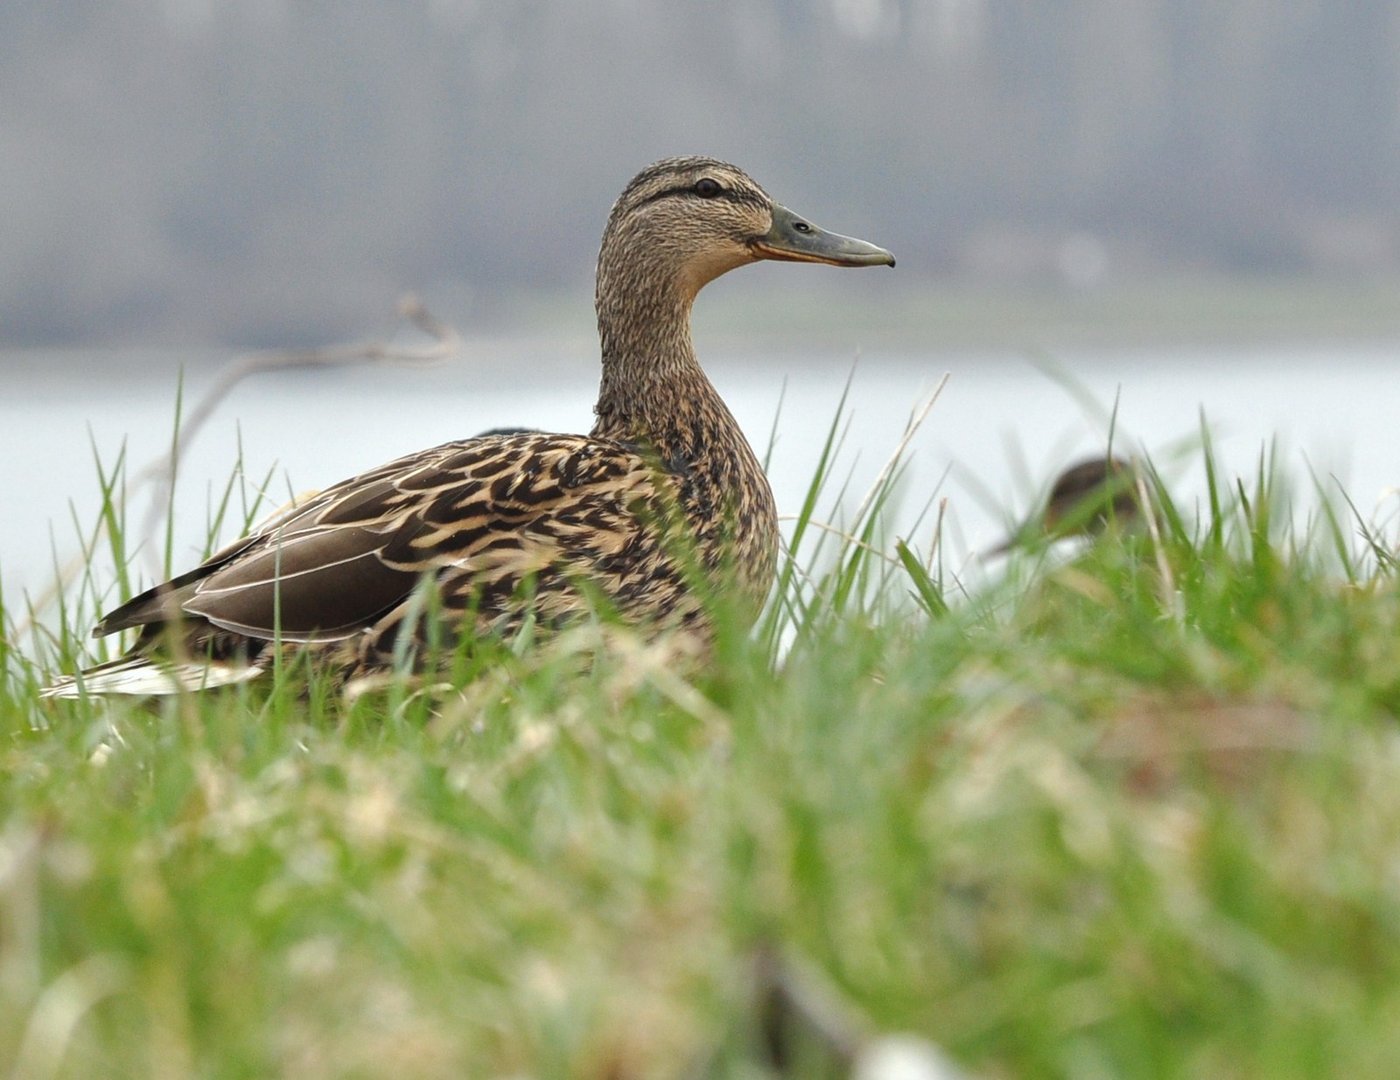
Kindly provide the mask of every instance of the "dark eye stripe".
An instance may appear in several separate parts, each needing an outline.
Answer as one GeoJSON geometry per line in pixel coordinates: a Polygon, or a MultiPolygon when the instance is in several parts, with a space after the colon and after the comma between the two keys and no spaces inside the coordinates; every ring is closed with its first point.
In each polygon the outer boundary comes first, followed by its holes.
{"type": "MultiPolygon", "coordinates": [[[[722,188],[719,192],[705,201],[727,201],[737,205],[747,205],[762,207],[768,205],[760,197],[750,191],[722,188]]],[[[674,196],[686,196],[702,198],[696,194],[694,184],[690,183],[660,189],[635,203],[633,208],[639,208],[656,201],[674,196]]]]}

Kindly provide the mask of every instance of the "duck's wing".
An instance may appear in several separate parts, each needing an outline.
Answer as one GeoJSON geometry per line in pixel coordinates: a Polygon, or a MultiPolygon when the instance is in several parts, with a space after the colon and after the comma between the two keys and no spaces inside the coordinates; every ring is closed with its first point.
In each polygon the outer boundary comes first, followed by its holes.
{"type": "Polygon", "coordinates": [[[192,617],[251,638],[323,642],[350,637],[408,599],[421,578],[451,570],[457,578],[479,572],[513,579],[557,561],[566,548],[612,553],[625,543],[634,505],[654,497],[657,473],[653,464],[624,444],[585,437],[531,434],[470,439],[413,455],[327,489],[262,532],[235,542],[199,567],[126,603],[101,621],[98,634],[192,617]]]}

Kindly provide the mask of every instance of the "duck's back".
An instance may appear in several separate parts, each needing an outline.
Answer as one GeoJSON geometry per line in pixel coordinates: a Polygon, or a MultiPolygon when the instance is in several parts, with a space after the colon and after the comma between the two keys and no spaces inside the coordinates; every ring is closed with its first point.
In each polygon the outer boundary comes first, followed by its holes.
{"type": "MultiPolygon", "coordinates": [[[[254,659],[274,640],[319,648],[355,671],[389,665],[405,631],[415,640],[443,639],[443,626],[460,633],[509,632],[529,613],[546,624],[559,623],[600,600],[630,622],[701,626],[704,606],[691,567],[712,573],[736,552],[732,542],[752,532],[721,521],[733,466],[728,454],[679,463],[645,448],[593,437],[525,433],[452,442],[396,461],[326,490],[181,577],[148,591],[112,612],[97,626],[98,635],[138,627],[148,639],[178,625],[188,651],[227,655],[240,647],[254,659]],[[415,590],[426,578],[434,584],[432,605],[414,603],[415,590]]],[[[766,592],[772,562],[745,548],[750,573],[766,592]]],[[[772,510],[765,483],[756,516],[766,521],[772,510]]]]}

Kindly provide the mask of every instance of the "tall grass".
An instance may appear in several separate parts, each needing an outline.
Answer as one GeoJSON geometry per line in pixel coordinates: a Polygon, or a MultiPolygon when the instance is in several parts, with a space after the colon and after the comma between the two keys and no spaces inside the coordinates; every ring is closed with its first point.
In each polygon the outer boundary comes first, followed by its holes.
{"type": "MultiPolygon", "coordinates": [[[[35,622],[14,597],[0,597],[0,720],[0,1070],[16,1077],[844,1076],[852,1050],[799,1016],[770,1009],[765,956],[823,1000],[857,1042],[900,1030],[932,1039],[969,1070],[988,1076],[1390,1077],[1400,1054],[1400,743],[1400,605],[1388,528],[1325,500],[1302,516],[1270,450],[1246,478],[1225,475],[1205,437],[1201,507],[1178,506],[1149,461],[1141,474],[1157,508],[1151,529],[1052,552],[1030,549],[974,587],[945,571],[931,503],[924,542],[889,532],[890,506],[903,492],[897,453],[868,494],[843,488],[838,417],[788,536],[775,594],[757,629],[724,618],[713,662],[696,673],[671,650],[600,620],[543,641],[496,644],[460,658],[445,690],[398,682],[351,700],[308,673],[285,669],[267,686],[148,702],[38,702],[39,683],[91,655],[85,628],[118,597],[87,575],[35,622]]],[[[84,525],[86,558],[117,569],[117,593],[136,589],[137,540],[120,496],[125,463],[100,466],[103,530],[84,525]]],[[[266,484],[237,475],[210,497],[210,538],[251,521],[266,484]]]]}

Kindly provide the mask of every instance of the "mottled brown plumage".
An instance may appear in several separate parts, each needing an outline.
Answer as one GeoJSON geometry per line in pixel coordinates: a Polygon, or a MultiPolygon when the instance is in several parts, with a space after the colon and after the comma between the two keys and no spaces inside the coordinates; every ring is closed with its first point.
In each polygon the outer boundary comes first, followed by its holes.
{"type": "Polygon", "coordinates": [[[124,659],[58,681],[47,692],[56,697],[105,692],[148,693],[242,681],[262,671],[276,642],[307,651],[348,677],[376,673],[417,658],[422,642],[514,630],[528,614],[548,626],[586,609],[599,598],[638,625],[706,630],[704,587],[731,590],[755,615],[772,583],[778,541],[774,501],[763,470],[734,419],[696,361],[690,334],[690,307],[700,287],[730,269],[764,258],[853,266],[894,264],[888,251],[822,231],[775,203],[742,170],[698,156],[659,161],[631,180],[612,209],[599,253],[596,299],[603,368],[594,429],[588,437],[515,430],[454,442],[402,458],[319,492],[185,574],[130,600],[100,621],[96,635],[137,628],[140,639],[124,659]]]}

